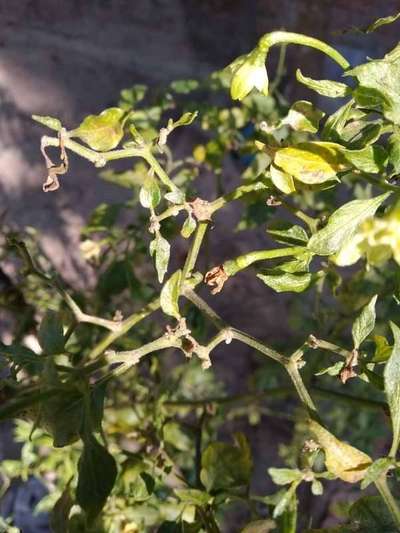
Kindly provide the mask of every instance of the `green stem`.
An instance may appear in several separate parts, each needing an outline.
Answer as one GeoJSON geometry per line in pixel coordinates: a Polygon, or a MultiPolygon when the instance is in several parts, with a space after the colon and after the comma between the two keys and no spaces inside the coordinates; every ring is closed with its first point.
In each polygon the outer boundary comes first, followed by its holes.
{"type": "Polygon", "coordinates": [[[270,47],[279,44],[295,44],[310,47],[319,50],[328,56],[341,66],[344,69],[349,68],[350,64],[338,51],[326,43],[318,39],[301,34],[282,31],[276,31],[264,35],[259,41],[258,46],[261,51],[267,53],[270,47]]]}
{"type": "Polygon", "coordinates": [[[389,487],[387,483],[386,475],[384,475],[375,482],[376,487],[385,503],[398,529],[400,530],[400,510],[398,505],[391,492],[389,487]]]}
{"type": "Polygon", "coordinates": [[[178,188],[171,180],[167,174],[158,161],[151,152],[150,149],[144,149],[140,154],[146,161],[154,171],[162,183],[172,191],[177,191],[181,194],[180,190],[178,188]]]}
{"type": "Polygon", "coordinates": [[[187,279],[191,277],[193,269],[194,269],[200,249],[202,243],[208,226],[208,222],[202,221],[198,225],[193,239],[190,248],[182,271],[181,284],[181,288],[187,279]]]}
{"type": "Polygon", "coordinates": [[[230,202],[237,200],[241,198],[245,195],[249,193],[267,189],[266,185],[262,181],[258,181],[251,184],[246,185],[242,185],[238,187],[232,191],[218,198],[210,203],[210,208],[212,213],[216,212],[230,202]]]}
{"type": "Polygon", "coordinates": [[[300,374],[297,361],[290,359],[285,367],[294,385],[302,403],[306,406],[309,411],[315,415],[317,411],[316,407],[308,391],[305,386],[300,374]]]}
{"type": "Polygon", "coordinates": [[[228,276],[232,276],[246,268],[254,262],[290,256],[295,256],[308,250],[306,247],[301,246],[295,247],[291,247],[276,249],[255,251],[249,252],[231,260],[226,261],[223,265],[224,271],[228,276]]]}

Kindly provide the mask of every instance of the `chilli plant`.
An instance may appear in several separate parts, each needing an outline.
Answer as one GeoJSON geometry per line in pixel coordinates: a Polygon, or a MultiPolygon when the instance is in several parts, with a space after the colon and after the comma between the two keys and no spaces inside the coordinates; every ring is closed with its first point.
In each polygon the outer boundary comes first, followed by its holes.
{"type": "MultiPolygon", "coordinates": [[[[126,171],[101,170],[100,177],[125,188],[127,200],[98,206],[82,231],[81,253],[97,274],[94,286],[83,291],[69,287],[42,252],[32,227],[20,233],[5,227],[2,257],[14,257],[21,274],[14,284],[4,273],[2,305],[15,317],[12,344],[0,344],[3,368],[1,418],[16,418],[16,440],[22,443],[22,459],[3,461],[4,493],[14,478],[42,477],[50,492],[39,506],[51,510],[50,521],[54,532],[102,531],[219,532],[316,531],[309,511],[296,512],[308,483],[313,495],[325,499],[324,489],[334,479],[357,487],[341,526],[317,531],[400,531],[400,502],[396,499],[400,434],[400,328],[398,324],[400,240],[400,44],[381,58],[354,67],[327,43],[301,34],[279,31],[263,35],[255,48],[203,82],[192,80],[174,82],[160,94],[138,85],[122,91],[119,105],[88,117],[70,131],[56,117],[32,117],[55,133],[41,138],[41,149],[48,170],[43,191],[57,191],[73,152],[101,169],[113,160],[134,159],[126,171]],[[274,347],[229,324],[214,308],[213,301],[221,291],[228,296],[246,268],[255,273],[267,299],[272,291],[293,293],[287,304],[292,336],[274,347]],[[245,413],[251,423],[262,423],[262,414],[279,411],[293,422],[293,440],[279,449],[286,468],[269,467],[269,477],[281,489],[271,494],[258,494],[249,487],[254,464],[250,446],[243,433],[236,433],[229,442],[217,440],[219,427],[245,413]],[[286,45],[308,46],[332,59],[342,70],[343,81],[310,79],[297,69],[295,78],[323,103],[325,97],[340,102],[330,116],[305,99],[289,105],[279,91],[286,45]],[[220,211],[239,199],[243,210],[235,232],[266,226],[265,247],[214,264],[207,236],[220,211]],[[236,343],[243,343],[265,360],[253,377],[248,395],[231,397],[213,371],[214,350],[221,344],[227,357],[234,352],[236,343]],[[175,160],[171,147],[175,131],[195,122],[201,122],[201,141],[190,156],[175,160]],[[227,190],[223,167],[228,155],[236,158],[241,183],[227,190]],[[277,44],[281,49],[277,76],[270,85],[265,64],[269,50],[277,44]],[[212,175],[214,200],[196,195],[197,176],[212,175]],[[287,412],[293,404],[275,398],[283,395],[298,398],[297,410],[287,412]],[[225,103],[224,90],[230,86],[231,97],[241,104],[225,103]],[[263,406],[266,400],[276,406],[268,411],[263,406]],[[57,163],[49,149],[58,151],[57,163]]],[[[365,33],[397,20],[398,15],[377,20],[365,33]]],[[[6,518],[5,530],[13,531],[12,518],[6,518]]]]}

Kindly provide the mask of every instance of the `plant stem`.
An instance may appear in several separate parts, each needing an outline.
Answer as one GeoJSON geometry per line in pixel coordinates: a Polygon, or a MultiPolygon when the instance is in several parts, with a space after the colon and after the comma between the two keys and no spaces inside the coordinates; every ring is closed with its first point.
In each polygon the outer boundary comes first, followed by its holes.
{"type": "Polygon", "coordinates": [[[400,530],[400,509],[396,501],[393,496],[387,483],[386,475],[384,475],[375,482],[376,487],[385,503],[398,529],[400,530]]]}
{"type": "Polygon", "coordinates": [[[191,275],[195,265],[200,249],[202,243],[208,226],[208,222],[203,221],[199,223],[196,229],[195,234],[193,239],[182,271],[181,282],[181,289],[185,282],[191,275]]]}
{"type": "Polygon", "coordinates": [[[149,148],[145,148],[139,155],[144,158],[164,185],[172,191],[176,191],[180,194],[182,193],[175,184],[171,180],[156,158],[154,156],[149,148]]]}
{"type": "Polygon", "coordinates": [[[259,41],[258,46],[260,50],[267,53],[270,47],[279,44],[293,44],[302,45],[316,49],[327,55],[337,63],[344,69],[349,68],[350,64],[338,51],[323,41],[301,34],[282,31],[276,31],[264,35],[259,41]]]}
{"type": "Polygon", "coordinates": [[[234,259],[229,260],[224,263],[223,266],[225,272],[228,276],[232,276],[246,268],[254,262],[290,256],[295,256],[308,250],[303,246],[291,247],[268,250],[253,251],[242,255],[234,259]]]}
{"type": "Polygon", "coordinates": [[[294,385],[302,403],[306,406],[309,411],[315,415],[317,411],[316,407],[308,391],[305,386],[300,374],[297,361],[290,359],[285,367],[294,385]]]}

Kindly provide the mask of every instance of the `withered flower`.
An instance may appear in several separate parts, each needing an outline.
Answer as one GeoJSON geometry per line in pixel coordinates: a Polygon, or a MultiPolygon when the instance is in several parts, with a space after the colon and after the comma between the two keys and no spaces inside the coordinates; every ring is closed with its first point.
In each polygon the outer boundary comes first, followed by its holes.
{"type": "Polygon", "coordinates": [[[206,273],[204,280],[207,285],[214,288],[211,290],[211,294],[215,295],[221,291],[224,285],[228,278],[228,276],[225,271],[223,265],[215,267],[206,273]]]}

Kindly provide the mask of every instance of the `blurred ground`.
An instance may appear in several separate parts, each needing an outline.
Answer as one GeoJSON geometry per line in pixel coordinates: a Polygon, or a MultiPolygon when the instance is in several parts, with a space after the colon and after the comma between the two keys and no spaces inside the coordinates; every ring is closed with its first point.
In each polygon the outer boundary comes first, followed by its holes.
{"type": "MultiPolygon", "coordinates": [[[[87,114],[96,113],[116,102],[120,89],[136,83],[161,84],[180,78],[198,78],[224,66],[237,56],[253,47],[260,35],[268,31],[285,28],[323,38],[337,47],[355,64],[367,56],[378,57],[397,43],[398,26],[389,26],[367,37],[351,33],[341,35],[336,32],[350,27],[366,25],[376,18],[395,13],[399,6],[398,0],[358,0],[201,0],[24,0],[0,0],[0,213],[7,209],[7,220],[20,227],[31,225],[40,231],[44,248],[63,276],[77,285],[85,284],[91,272],[82,266],[78,250],[79,230],[90,211],[100,202],[120,197],[123,192],[96,178],[96,169],[86,162],[71,156],[71,168],[60,190],[52,194],[44,194],[41,187],[45,171],[38,144],[44,131],[30,120],[31,113],[57,116],[71,129],[87,114]]],[[[240,284],[233,281],[224,296],[219,297],[216,306],[227,320],[272,344],[287,333],[284,298],[277,301],[259,289],[258,282],[245,275],[240,284]]],[[[301,66],[303,72],[314,77],[336,76],[337,72],[330,61],[314,51],[295,47],[288,50],[288,70],[291,77],[284,80],[285,92],[289,100],[304,93],[292,81],[295,67],[301,66]]],[[[234,243],[221,240],[221,235],[232,226],[236,216],[234,208],[230,208],[220,228],[211,233],[211,253],[216,261],[261,244],[262,234],[257,233],[249,243],[249,234],[237,235],[234,243]]],[[[263,477],[267,465],[276,454],[277,435],[287,438],[285,424],[272,419],[253,431],[254,452],[260,458],[263,477]]],[[[221,365],[220,372],[233,390],[240,391],[246,387],[245,379],[238,379],[251,373],[250,350],[237,348],[229,365],[221,365]]],[[[186,135],[179,150],[190,150],[190,137],[186,135]]]]}

